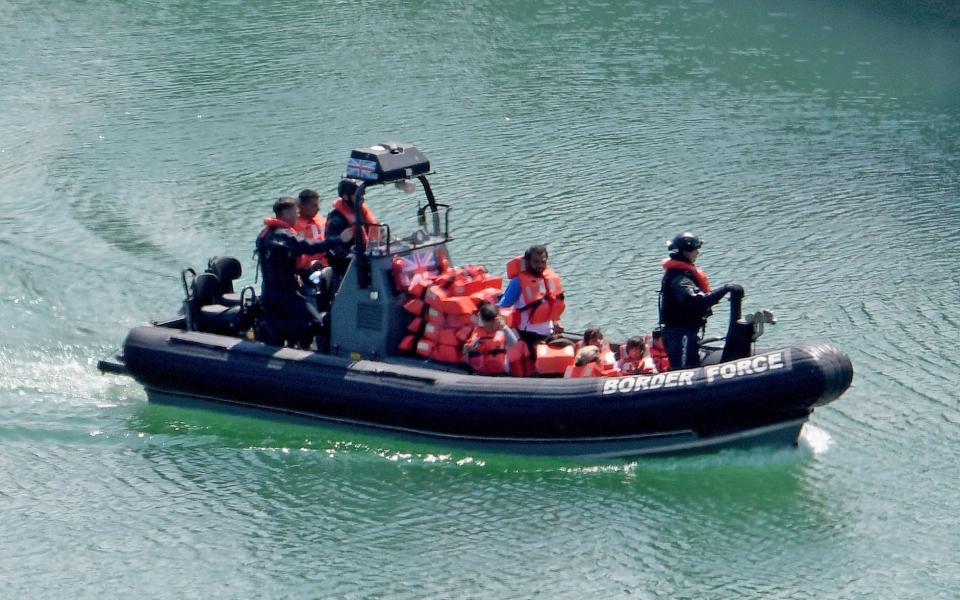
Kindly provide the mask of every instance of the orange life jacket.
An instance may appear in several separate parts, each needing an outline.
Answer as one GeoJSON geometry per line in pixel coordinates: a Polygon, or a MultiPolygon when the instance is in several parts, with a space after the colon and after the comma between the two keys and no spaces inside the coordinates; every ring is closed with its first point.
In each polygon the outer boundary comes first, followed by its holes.
{"type": "Polygon", "coordinates": [[[633,359],[626,357],[619,362],[619,369],[623,375],[648,374],[655,374],[659,372],[653,359],[649,356],[644,356],[639,359],[633,359]]]}
{"type": "Polygon", "coordinates": [[[554,345],[546,343],[540,343],[535,346],[534,369],[537,374],[548,375],[553,374],[558,375],[564,373],[566,368],[574,364],[575,358],[575,353],[573,345],[554,345]]]}
{"type": "Polygon", "coordinates": [[[481,327],[476,327],[466,343],[467,362],[476,373],[488,375],[504,375],[507,371],[506,350],[506,333],[502,330],[498,330],[492,334],[481,327]]]}
{"type": "Polygon", "coordinates": [[[605,377],[620,377],[624,375],[614,364],[613,366],[601,365],[600,368],[600,376],[605,377]]]}
{"type": "Polygon", "coordinates": [[[509,375],[515,377],[528,377],[534,375],[534,363],[530,354],[527,344],[521,341],[507,349],[507,359],[509,367],[509,375]]]}
{"type": "Polygon", "coordinates": [[[564,373],[564,378],[600,377],[602,375],[600,367],[597,363],[588,363],[584,365],[572,365],[567,367],[564,373]]]}
{"type": "MultiPolygon", "coordinates": [[[[614,355],[608,342],[604,339],[599,348],[599,355],[604,367],[609,369],[616,368],[616,360],[614,355]]],[[[578,340],[574,345],[574,349],[575,353],[581,349],[584,345],[584,340],[578,340]]]]}
{"type": "MultiPolygon", "coordinates": [[[[308,240],[324,240],[324,235],[325,219],[318,214],[311,219],[308,219],[302,216],[298,217],[294,229],[308,240]]],[[[307,268],[315,260],[319,260],[323,266],[327,266],[328,262],[325,253],[320,253],[316,254],[299,256],[297,260],[297,269],[300,270],[307,268]]]]}
{"type": "Polygon", "coordinates": [[[665,348],[656,346],[653,341],[651,334],[645,334],[644,339],[649,355],[655,366],[658,373],[663,373],[670,370],[670,362],[665,348]]]}
{"type": "Polygon", "coordinates": [[[691,263],[675,259],[663,259],[662,264],[665,271],[675,269],[688,271],[701,291],[705,293],[710,293],[712,289],[706,273],[691,263]]]}
{"type": "MultiPolygon", "coordinates": [[[[363,220],[366,226],[361,233],[363,236],[363,242],[366,243],[368,239],[377,237],[379,229],[377,226],[379,224],[376,218],[365,203],[362,206],[363,220]]],[[[347,221],[352,227],[356,221],[356,212],[354,206],[348,206],[346,202],[341,198],[336,198],[333,202],[333,206],[347,221]]]]}
{"type": "Polygon", "coordinates": [[[264,238],[270,229],[281,228],[287,228],[295,231],[294,227],[285,221],[274,217],[264,217],[263,222],[265,226],[258,235],[259,238],[264,238]]]}
{"type": "Polygon", "coordinates": [[[558,320],[565,309],[565,298],[561,278],[548,266],[540,276],[527,272],[522,255],[511,260],[506,267],[508,276],[520,277],[521,295],[525,305],[517,309],[521,312],[528,311],[528,322],[532,324],[558,320]]]}

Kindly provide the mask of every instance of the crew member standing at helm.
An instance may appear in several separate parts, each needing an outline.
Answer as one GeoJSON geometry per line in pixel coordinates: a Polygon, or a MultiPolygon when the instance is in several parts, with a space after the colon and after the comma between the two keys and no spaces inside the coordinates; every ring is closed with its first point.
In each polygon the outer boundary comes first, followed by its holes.
{"type": "MultiPolygon", "coordinates": [[[[356,194],[359,188],[357,180],[345,178],[341,180],[338,186],[338,198],[333,201],[333,210],[327,215],[324,238],[328,240],[336,240],[345,229],[352,228],[357,219],[355,203],[356,194]]],[[[346,271],[349,264],[352,245],[348,244],[335,244],[327,253],[330,265],[338,275],[342,276],[346,271]]],[[[379,230],[377,218],[363,201],[361,212],[362,222],[365,226],[361,231],[361,241],[364,246],[369,239],[376,237],[379,230]]]]}
{"type": "MultiPolygon", "coordinates": [[[[264,227],[256,239],[256,250],[262,275],[261,299],[264,311],[264,327],[261,333],[264,342],[282,346],[285,342],[307,348],[321,329],[322,315],[318,312],[315,302],[307,300],[300,292],[300,284],[296,269],[297,259],[302,255],[326,252],[331,243],[327,240],[308,241],[294,229],[298,214],[297,199],[282,196],[273,205],[274,217],[264,218],[264,227]]],[[[337,241],[342,244],[350,240],[352,232],[346,231],[337,241]]]]}
{"type": "Polygon", "coordinates": [[[668,244],[669,258],[663,261],[664,275],[661,283],[660,316],[664,343],[672,369],[692,368],[700,365],[698,332],[705,327],[707,319],[712,313],[711,308],[728,293],[742,298],[744,292],[741,286],[734,284],[726,284],[714,290],[704,272],[695,266],[702,243],[699,237],[690,232],[683,232],[674,237],[668,244]]]}

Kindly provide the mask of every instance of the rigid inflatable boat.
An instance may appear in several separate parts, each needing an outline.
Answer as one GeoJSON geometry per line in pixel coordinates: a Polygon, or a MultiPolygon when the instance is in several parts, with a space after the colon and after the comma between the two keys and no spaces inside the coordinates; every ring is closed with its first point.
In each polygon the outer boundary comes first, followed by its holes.
{"type": "MultiPolygon", "coordinates": [[[[409,189],[419,183],[427,202],[417,210],[416,229],[406,238],[395,238],[386,223],[377,239],[355,235],[354,257],[335,292],[330,293],[323,352],[267,345],[257,340],[258,300],[252,287],[236,293],[231,284],[240,274],[239,263],[232,259],[212,259],[206,272],[199,275],[189,268],[183,274],[185,300],[181,316],[131,329],[118,356],[99,362],[101,371],[128,374],[144,386],[151,401],[187,398],[275,411],[412,436],[459,448],[479,447],[511,453],[597,457],[669,453],[751,445],[794,445],[813,409],[835,400],[850,386],[853,371],[849,358],[830,343],[806,343],[760,350],[754,343],[772,314],[764,311],[743,317],[739,301],[733,301],[724,345],[704,349],[704,364],[698,368],[648,375],[565,379],[557,376],[497,377],[476,375],[457,360],[438,354],[445,336],[427,336],[432,321],[464,323],[464,315],[453,315],[462,303],[412,296],[411,277],[433,277],[452,270],[449,252],[449,206],[437,203],[428,180],[430,161],[413,145],[383,144],[352,151],[346,175],[359,181],[356,203],[363,203],[364,190],[390,183],[409,189]],[[434,309],[454,306],[453,313],[434,309]]],[[[499,285],[498,278],[484,276],[469,289],[490,295],[499,285]]]]}

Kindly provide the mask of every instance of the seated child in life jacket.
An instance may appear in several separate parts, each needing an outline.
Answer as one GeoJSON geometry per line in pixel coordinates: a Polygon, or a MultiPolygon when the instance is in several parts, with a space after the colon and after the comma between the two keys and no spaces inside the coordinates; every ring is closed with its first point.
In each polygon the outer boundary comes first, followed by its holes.
{"type": "Polygon", "coordinates": [[[600,350],[597,346],[591,345],[587,345],[580,348],[577,352],[574,365],[567,367],[563,377],[568,378],[593,377],[616,377],[622,375],[619,371],[613,368],[609,368],[603,363],[600,350]]]}
{"type": "Polygon", "coordinates": [[[654,374],[659,373],[653,360],[650,356],[643,338],[639,336],[634,336],[628,339],[623,350],[621,358],[617,365],[623,375],[654,374]]]}
{"type": "Polygon", "coordinates": [[[503,324],[497,305],[484,302],[479,307],[478,313],[479,325],[475,327],[464,346],[464,354],[466,361],[477,374],[490,375],[503,375],[509,373],[509,362],[512,347],[515,346],[518,338],[514,332],[503,324]]]}
{"type": "Polygon", "coordinates": [[[670,361],[664,343],[661,330],[656,328],[653,332],[644,336],[644,342],[647,349],[647,353],[653,362],[657,373],[663,373],[670,370],[670,361]]]}
{"type": "Polygon", "coordinates": [[[600,353],[601,362],[607,370],[616,368],[616,359],[602,332],[599,328],[592,327],[585,329],[582,340],[576,343],[575,349],[579,351],[582,348],[589,345],[596,346],[600,353]]]}

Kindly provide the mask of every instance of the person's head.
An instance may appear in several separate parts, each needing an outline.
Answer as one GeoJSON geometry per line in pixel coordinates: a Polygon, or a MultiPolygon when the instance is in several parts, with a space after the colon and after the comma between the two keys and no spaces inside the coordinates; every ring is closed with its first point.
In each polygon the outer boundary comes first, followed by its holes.
{"type": "Polygon", "coordinates": [[[298,201],[291,197],[280,197],[273,203],[273,211],[277,219],[286,222],[292,226],[296,223],[298,212],[298,201]]]}
{"type": "Polygon", "coordinates": [[[641,358],[645,352],[645,346],[643,338],[639,336],[631,336],[626,343],[626,353],[629,358],[633,359],[637,359],[641,358]]]}
{"type": "Polygon", "coordinates": [[[298,197],[299,205],[299,214],[307,219],[312,219],[317,213],[319,209],[319,194],[315,191],[311,189],[305,189],[300,192],[298,197]]]}
{"type": "Polygon", "coordinates": [[[547,266],[548,254],[547,248],[543,245],[533,245],[524,254],[524,259],[527,271],[535,275],[539,275],[543,273],[547,266]]]}
{"type": "Polygon", "coordinates": [[[598,347],[602,346],[604,339],[603,332],[598,328],[592,327],[585,330],[583,336],[583,345],[593,345],[598,347]]]}
{"type": "Polygon", "coordinates": [[[575,359],[575,366],[582,366],[591,363],[600,363],[600,351],[597,346],[589,345],[585,345],[578,350],[575,359]]]}
{"type": "Polygon", "coordinates": [[[499,315],[499,311],[496,305],[488,302],[480,303],[479,310],[478,309],[480,325],[486,330],[490,332],[495,332],[500,326],[499,315]]]}
{"type": "Polygon", "coordinates": [[[352,206],[358,187],[356,180],[345,178],[338,183],[338,196],[352,206]]]}
{"type": "Polygon", "coordinates": [[[663,348],[663,334],[661,328],[657,328],[652,331],[651,337],[651,345],[658,348],[663,348]]]}
{"type": "Polygon", "coordinates": [[[693,233],[688,231],[685,231],[676,235],[668,244],[669,257],[694,264],[699,254],[699,250],[702,245],[701,239],[693,233]]]}

